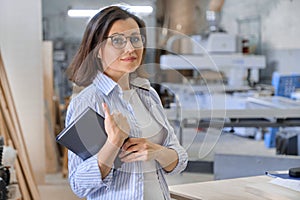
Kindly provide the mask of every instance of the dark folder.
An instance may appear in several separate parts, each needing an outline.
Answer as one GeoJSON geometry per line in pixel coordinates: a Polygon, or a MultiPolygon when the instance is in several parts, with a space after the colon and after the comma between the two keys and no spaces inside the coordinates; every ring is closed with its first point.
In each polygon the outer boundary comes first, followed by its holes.
{"type": "MultiPolygon", "coordinates": [[[[85,160],[96,154],[102,147],[105,143],[107,139],[107,135],[105,131],[104,124],[104,118],[92,109],[88,107],[67,127],[56,137],[56,141],[60,144],[64,146],[76,154],[81,158],[85,160]]],[[[117,155],[114,164],[115,169],[121,167],[121,162],[117,155]]]]}

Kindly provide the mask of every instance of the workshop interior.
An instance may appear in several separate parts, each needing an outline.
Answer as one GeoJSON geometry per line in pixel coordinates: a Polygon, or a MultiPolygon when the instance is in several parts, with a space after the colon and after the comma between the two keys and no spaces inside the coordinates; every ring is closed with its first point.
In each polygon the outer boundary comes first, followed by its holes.
{"type": "Polygon", "coordinates": [[[73,95],[81,92],[84,88],[77,86],[67,78],[66,71],[79,47],[86,27],[89,21],[100,9],[110,5],[121,5],[144,20],[146,25],[147,39],[145,60],[142,66],[148,75],[151,85],[159,95],[165,114],[175,133],[179,142],[188,153],[188,163],[186,169],[178,175],[166,175],[172,199],[300,199],[300,30],[299,22],[300,14],[300,1],[294,0],[145,0],[100,0],[37,0],[19,1],[1,0],[0,5],[0,187],[0,200],[26,200],[79,199],[71,190],[68,180],[68,149],[56,142],[56,138],[65,127],[66,112],[73,95]]]}

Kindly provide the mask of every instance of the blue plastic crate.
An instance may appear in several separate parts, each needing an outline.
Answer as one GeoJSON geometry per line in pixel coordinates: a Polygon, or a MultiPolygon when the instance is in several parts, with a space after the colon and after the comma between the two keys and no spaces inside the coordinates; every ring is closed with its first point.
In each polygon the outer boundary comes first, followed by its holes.
{"type": "Polygon", "coordinates": [[[274,74],[273,72],[272,83],[274,90],[275,96],[281,96],[290,98],[292,93],[298,88],[300,88],[300,74],[282,75],[276,72],[274,74]]]}
{"type": "Polygon", "coordinates": [[[265,133],[264,137],[264,141],[265,147],[270,148],[274,148],[276,145],[276,135],[279,130],[279,128],[269,128],[269,132],[267,133],[265,133]]]}

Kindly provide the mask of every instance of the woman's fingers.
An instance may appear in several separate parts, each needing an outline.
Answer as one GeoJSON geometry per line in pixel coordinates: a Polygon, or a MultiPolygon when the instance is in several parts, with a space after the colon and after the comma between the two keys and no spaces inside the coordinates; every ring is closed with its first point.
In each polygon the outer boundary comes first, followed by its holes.
{"type": "Polygon", "coordinates": [[[106,131],[108,136],[108,140],[113,144],[119,147],[121,147],[128,136],[130,131],[130,127],[128,123],[127,118],[119,112],[113,112],[111,115],[110,110],[107,104],[103,102],[102,105],[103,110],[105,117],[104,123],[105,125],[105,129],[106,131]]]}
{"type": "Polygon", "coordinates": [[[111,117],[109,108],[108,108],[107,104],[103,102],[102,105],[102,107],[104,111],[105,118],[111,117]]]}
{"type": "Polygon", "coordinates": [[[145,138],[130,138],[123,144],[122,149],[123,151],[119,156],[123,162],[145,161],[153,160],[157,159],[156,158],[162,150],[163,148],[162,146],[151,142],[145,138]]]}
{"type": "Polygon", "coordinates": [[[119,154],[120,159],[121,158],[125,157],[133,153],[135,153],[139,151],[140,150],[142,149],[138,146],[140,145],[132,145],[134,146],[130,146],[125,152],[124,150],[120,152],[122,153],[119,154]]]}
{"type": "Polygon", "coordinates": [[[155,154],[156,150],[153,145],[151,145],[147,139],[143,138],[129,138],[125,143],[122,148],[123,151],[121,152],[119,156],[123,162],[129,162],[142,161],[146,161],[154,159],[153,155],[155,154]]]}
{"type": "Polygon", "coordinates": [[[122,150],[127,151],[130,146],[132,146],[142,143],[146,142],[145,141],[145,139],[143,138],[128,138],[128,140],[123,144],[122,149],[122,150]]]}
{"type": "Polygon", "coordinates": [[[121,113],[119,112],[114,112],[116,113],[112,113],[114,114],[112,115],[116,124],[121,130],[127,134],[129,134],[130,128],[129,124],[126,117],[121,113]]]}
{"type": "Polygon", "coordinates": [[[135,152],[131,153],[128,155],[122,158],[121,159],[122,162],[132,162],[139,161],[143,161],[147,160],[147,152],[143,151],[141,152],[135,152]]]}
{"type": "Polygon", "coordinates": [[[120,129],[127,134],[129,134],[130,127],[126,117],[119,112],[113,112],[111,115],[109,108],[106,103],[102,103],[102,105],[105,117],[109,122],[111,126],[116,126],[120,129]]]}

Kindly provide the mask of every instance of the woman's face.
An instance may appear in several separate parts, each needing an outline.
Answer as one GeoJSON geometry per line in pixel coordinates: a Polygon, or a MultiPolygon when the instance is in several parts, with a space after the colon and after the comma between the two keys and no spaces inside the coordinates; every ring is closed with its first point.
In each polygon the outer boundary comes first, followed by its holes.
{"type": "Polygon", "coordinates": [[[143,45],[141,45],[141,38],[139,29],[138,25],[134,19],[130,18],[124,20],[119,20],[114,23],[111,28],[108,34],[108,38],[103,48],[99,49],[99,56],[101,57],[103,65],[104,73],[110,77],[114,80],[117,81],[123,76],[135,71],[141,63],[143,51],[143,45]]]}

